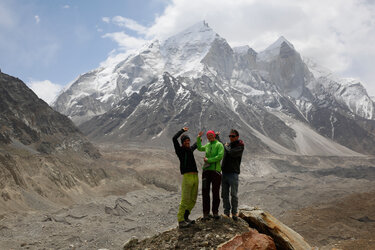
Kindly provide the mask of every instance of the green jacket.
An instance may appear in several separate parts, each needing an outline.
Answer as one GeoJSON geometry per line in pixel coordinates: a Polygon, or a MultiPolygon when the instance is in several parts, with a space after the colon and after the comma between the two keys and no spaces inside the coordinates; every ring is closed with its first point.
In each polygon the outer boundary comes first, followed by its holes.
{"type": "Polygon", "coordinates": [[[205,155],[208,160],[209,166],[205,166],[206,164],[203,166],[203,170],[215,170],[219,172],[221,172],[221,166],[220,162],[222,159],[224,155],[224,148],[223,144],[216,140],[212,142],[208,142],[206,145],[202,146],[201,141],[201,137],[197,137],[197,149],[200,151],[205,151],[206,153],[205,155]]]}

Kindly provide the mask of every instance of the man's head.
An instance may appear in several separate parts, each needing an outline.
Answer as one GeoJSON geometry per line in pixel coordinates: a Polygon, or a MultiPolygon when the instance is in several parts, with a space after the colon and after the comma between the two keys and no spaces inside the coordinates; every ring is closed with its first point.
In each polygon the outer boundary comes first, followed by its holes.
{"type": "Polygon", "coordinates": [[[239,134],[237,130],[233,129],[231,129],[229,135],[230,141],[233,142],[239,139],[239,134]]]}
{"type": "Polygon", "coordinates": [[[190,140],[189,136],[185,135],[182,135],[181,138],[181,142],[183,147],[185,147],[189,148],[190,146],[190,140]]]}
{"type": "Polygon", "coordinates": [[[208,141],[212,142],[213,141],[214,141],[216,136],[214,131],[213,130],[209,130],[206,134],[208,141]]]}

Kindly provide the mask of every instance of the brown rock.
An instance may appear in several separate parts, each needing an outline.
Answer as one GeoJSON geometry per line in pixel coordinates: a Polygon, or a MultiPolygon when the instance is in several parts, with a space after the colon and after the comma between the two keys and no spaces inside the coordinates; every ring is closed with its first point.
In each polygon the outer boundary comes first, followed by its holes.
{"type": "Polygon", "coordinates": [[[251,227],[257,229],[259,232],[264,233],[272,237],[273,240],[278,249],[303,250],[313,249],[304,239],[303,237],[293,230],[278,220],[267,212],[257,208],[247,208],[245,209],[240,209],[240,213],[239,216],[243,219],[248,222],[251,227]]]}
{"type": "Polygon", "coordinates": [[[276,246],[271,237],[264,234],[259,234],[256,230],[252,229],[250,229],[250,231],[234,237],[230,240],[224,243],[219,246],[218,247],[219,250],[233,250],[231,249],[240,250],[244,249],[255,250],[276,250],[276,246]]]}

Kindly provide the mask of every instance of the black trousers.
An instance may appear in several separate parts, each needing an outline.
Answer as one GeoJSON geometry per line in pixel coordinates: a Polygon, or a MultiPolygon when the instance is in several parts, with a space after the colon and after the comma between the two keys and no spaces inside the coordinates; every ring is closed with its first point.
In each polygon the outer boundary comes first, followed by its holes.
{"type": "Polygon", "coordinates": [[[210,212],[210,193],[211,183],[212,185],[212,210],[213,214],[218,214],[218,211],[220,203],[220,188],[222,176],[221,173],[213,170],[205,170],[202,174],[202,187],[203,209],[203,214],[207,216],[210,212]]]}

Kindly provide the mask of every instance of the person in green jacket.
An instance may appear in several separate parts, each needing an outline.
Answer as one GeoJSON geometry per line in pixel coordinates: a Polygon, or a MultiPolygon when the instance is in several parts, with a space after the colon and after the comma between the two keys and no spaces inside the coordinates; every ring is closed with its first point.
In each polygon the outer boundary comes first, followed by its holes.
{"type": "Polygon", "coordinates": [[[224,153],[224,149],[223,145],[219,141],[215,139],[215,131],[209,130],[206,135],[209,142],[206,145],[202,146],[201,139],[203,132],[199,132],[197,139],[197,149],[200,151],[204,151],[206,152],[204,160],[203,170],[202,177],[202,187],[203,209],[203,219],[206,220],[210,219],[210,188],[212,183],[212,193],[213,197],[212,202],[212,210],[214,219],[219,219],[220,217],[218,213],[220,202],[220,194],[219,194],[221,182],[221,166],[220,161],[222,160],[224,153]]]}

